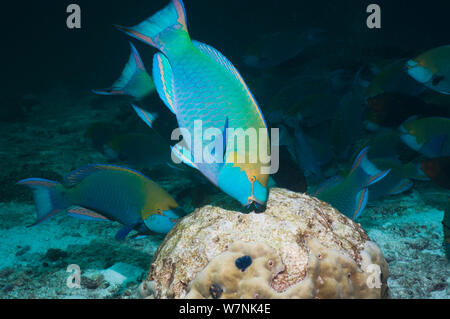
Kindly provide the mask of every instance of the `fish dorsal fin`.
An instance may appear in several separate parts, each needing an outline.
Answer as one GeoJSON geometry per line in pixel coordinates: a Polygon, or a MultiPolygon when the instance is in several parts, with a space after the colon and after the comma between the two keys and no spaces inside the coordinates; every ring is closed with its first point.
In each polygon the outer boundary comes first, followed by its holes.
{"type": "Polygon", "coordinates": [[[172,113],[176,114],[176,109],[174,106],[173,83],[172,69],[168,60],[162,53],[158,53],[154,55],[153,62],[153,77],[155,86],[158,93],[160,97],[168,108],[170,109],[172,113]]]}
{"type": "Polygon", "coordinates": [[[211,57],[221,65],[231,74],[237,79],[242,86],[243,90],[247,93],[249,98],[252,102],[255,107],[265,126],[267,128],[266,122],[258,105],[255,99],[242,77],[238,71],[230,61],[221,53],[214,48],[208,45],[192,39],[192,43],[203,53],[211,57]]]}
{"type": "Polygon", "coordinates": [[[68,174],[64,179],[64,183],[67,187],[71,187],[79,183],[86,178],[91,175],[95,173],[100,171],[111,170],[128,172],[128,173],[143,177],[149,179],[137,171],[124,167],[105,164],[89,164],[78,169],[68,174]]]}

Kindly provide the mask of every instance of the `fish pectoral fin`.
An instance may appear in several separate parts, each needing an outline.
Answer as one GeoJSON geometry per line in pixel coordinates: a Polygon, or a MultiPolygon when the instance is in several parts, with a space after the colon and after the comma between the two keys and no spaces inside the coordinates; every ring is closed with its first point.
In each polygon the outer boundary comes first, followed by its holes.
{"type": "MultiPolygon", "coordinates": [[[[226,117],[224,127],[219,138],[221,139],[221,148],[222,160],[225,160],[226,155],[227,139],[228,120],[228,117],[226,117]]],[[[214,156],[217,152],[218,154],[218,149],[217,151],[215,146],[210,153],[214,156]]]]}
{"type": "Polygon", "coordinates": [[[172,151],[173,156],[174,155],[182,162],[193,168],[198,169],[198,168],[194,162],[192,154],[188,149],[184,147],[179,144],[174,145],[176,146],[171,147],[172,151]]]}
{"type": "Polygon", "coordinates": [[[126,225],[123,227],[116,233],[115,238],[115,239],[120,241],[125,239],[126,236],[135,228],[137,224],[128,224],[130,225],[126,225]]]}
{"type": "Polygon", "coordinates": [[[154,54],[153,63],[153,78],[156,89],[160,97],[163,101],[165,105],[169,108],[172,113],[176,114],[176,109],[174,106],[173,78],[172,71],[170,64],[167,58],[161,53],[154,54]]]}
{"type": "Polygon", "coordinates": [[[146,234],[137,233],[139,234],[132,235],[130,238],[133,240],[137,240],[144,239],[150,236],[146,234]]]}
{"type": "Polygon", "coordinates": [[[134,109],[137,114],[150,128],[154,129],[153,125],[154,121],[158,118],[158,114],[145,111],[145,110],[138,106],[134,104],[132,104],[133,109],[134,109]]]}
{"type": "Polygon", "coordinates": [[[84,220],[88,220],[105,221],[109,220],[108,218],[91,210],[81,206],[72,206],[66,211],[69,216],[84,220]]]}

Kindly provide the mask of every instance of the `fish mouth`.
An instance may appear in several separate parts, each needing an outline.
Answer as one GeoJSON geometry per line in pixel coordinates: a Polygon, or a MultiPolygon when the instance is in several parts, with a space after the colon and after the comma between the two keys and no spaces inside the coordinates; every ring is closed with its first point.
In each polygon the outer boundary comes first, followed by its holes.
{"type": "Polygon", "coordinates": [[[261,213],[265,211],[266,207],[266,203],[262,202],[255,198],[249,198],[249,202],[248,203],[245,207],[246,211],[251,212],[261,213]]]}

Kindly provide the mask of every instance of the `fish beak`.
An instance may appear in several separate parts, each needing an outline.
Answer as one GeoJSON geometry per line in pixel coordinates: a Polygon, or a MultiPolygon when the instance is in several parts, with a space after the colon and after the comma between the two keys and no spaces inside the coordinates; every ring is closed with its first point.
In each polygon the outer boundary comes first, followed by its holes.
{"type": "Polygon", "coordinates": [[[249,197],[248,204],[244,206],[247,212],[252,212],[261,213],[265,211],[266,207],[265,203],[263,203],[259,201],[255,198],[249,197]]]}

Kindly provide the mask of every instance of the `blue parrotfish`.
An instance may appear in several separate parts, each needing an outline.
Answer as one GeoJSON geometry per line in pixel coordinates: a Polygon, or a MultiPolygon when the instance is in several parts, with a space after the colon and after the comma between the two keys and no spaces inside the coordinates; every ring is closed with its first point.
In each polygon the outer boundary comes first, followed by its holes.
{"type": "MultiPolygon", "coordinates": [[[[206,44],[191,39],[187,29],[185,9],[182,0],[173,0],[169,5],[146,20],[132,27],[117,26],[120,30],[160,50],[153,58],[153,78],[158,94],[165,104],[176,116],[179,127],[186,130],[195,138],[194,121],[200,120],[203,131],[213,129],[221,131],[222,148],[223,160],[207,163],[196,159],[192,148],[178,145],[172,150],[180,159],[197,169],[215,185],[245,206],[262,205],[266,202],[268,195],[267,183],[269,174],[260,168],[270,165],[262,161],[258,151],[261,139],[267,146],[267,153],[269,153],[270,143],[266,123],[257,103],[242,77],[230,61],[217,50],[206,44]],[[235,136],[228,136],[229,129],[256,130],[258,143],[245,143],[245,147],[240,147],[238,143],[234,143],[235,147],[229,146],[235,136]],[[248,158],[256,156],[256,161],[247,160],[240,164],[242,157],[248,158]]],[[[203,139],[202,151],[212,142],[203,139]]],[[[146,118],[144,110],[138,111],[142,119],[146,118]]]]}
{"type": "Polygon", "coordinates": [[[428,117],[424,118],[411,118],[405,121],[399,128],[399,130],[402,141],[412,149],[430,158],[446,156],[450,156],[450,118],[438,117],[428,117]]]}
{"type": "Polygon", "coordinates": [[[354,220],[360,216],[366,206],[369,196],[369,186],[381,180],[389,173],[389,169],[383,171],[379,169],[372,163],[368,160],[367,155],[369,148],[366,147],[359,153],[354,162],[351,170],[347,177],[337,176],[332,178],[320,185],[314,194],[317,198],[326,202],[348,217],[354,220]]]}
{"type": "Polygon", "coordinates": [[[408,74],[413,78],[427,87],[440,93],[450,95],[450,45],[444,45],[427,51],[412,59],[407,61],[406,65],[408,74]]]}
{"type": "Polygon", "coordinates": [[[130,231],[134,230],[143,235],[153,232],[166,234],[183,214],[183,210],[179,207],[176,201],[160,186],[140,173],[126,167],[98,164],[91,164],[75,170],[65,177],[63,183],[39,178],[30,178],[19,181],[18,184],[27,186],[32,189],[37,210],[37,220],[33,225],[38,224],[50,218],[61,211],[66,211],[70,216],[88,220],[109,220],[116,221],[124,225],[117,233],[115,237],[119,240],[124,239],[130,231]]]}
{"type": "Polygon", "coordinates": [[[104,89],[99,89],[93,90],[94,93],[104,95],[126,95],[131,97],[136,100],[141,100],[153,93],[155,88],[152,78],[148,73],[139,54],[134,45],[130,43],[131,49],[131,55],[120,76],[112,85],[111,87],[104,89]]]}

